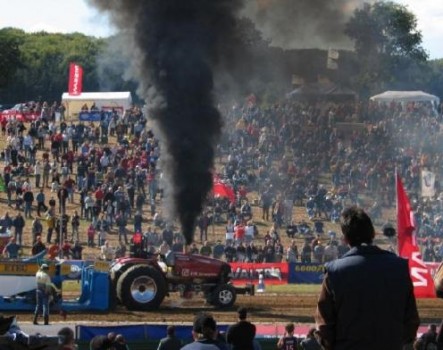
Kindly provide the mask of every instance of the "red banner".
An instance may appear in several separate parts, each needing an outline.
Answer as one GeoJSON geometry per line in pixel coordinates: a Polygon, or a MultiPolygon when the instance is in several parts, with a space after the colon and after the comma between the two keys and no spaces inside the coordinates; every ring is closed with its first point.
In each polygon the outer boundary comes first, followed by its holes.
{"type": "Polygon", "coordinates": [[[233,189],[233,188],[228,185],[221,182],[215,182],[213,185],[213,193],[215,197],[217,197],[228,198],[231,203],[235,202],[235,193],[233,189]]]}
{"type": "Polygon", "coordinates": [[[38,119],[39,115],[34,113],[30,113],[24,114],[19,112],[15,112],[14,111],[10,112],[4,112],[0,114],[0,122],[4,121],[2,120],[7,120],[7,121],[14,118],[15,120],[24,122],[28,122],[33,121],[38,119]]]}
{"type": "Polygon", "coordinates": [[[265,285],[270,284],[276,285],[277,284],[288,284],[288,263],[230,263],[232,274],[232,282],[237,285],[248,283],[252,283],[258,285],[260,273],[261,275],[262,273],[265,285]]]}
{"type": "Polygon", "coordinates": [[[80,95],[82,92],[82,90],[83,68],[79,65],[74,63],[70,63],[68,91],[69,95],[80,95]]]}
{"type": "Polygon", "coordinates": [[[423,262],[419,248],[416,243],[415,234],[415,222],[409,199],[405,191],[399,175],[396,175],[397,199],[397,221],[398,243],[398,252],[401,257],[408,259],[411,278],[414,286],[414,293],[417,298],[436,298],[435,289],[432,277],[425,263],[423,262]]]}

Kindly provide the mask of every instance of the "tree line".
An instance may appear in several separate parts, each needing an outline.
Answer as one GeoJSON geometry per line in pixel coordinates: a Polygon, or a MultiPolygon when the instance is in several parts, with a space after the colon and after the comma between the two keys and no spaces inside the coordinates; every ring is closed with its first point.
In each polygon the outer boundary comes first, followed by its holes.
{"type": "MultiPolygon", "coordinates": [[[[356,91],[363,98],[387,90],[424,90],[443,97],[443,59],[429,61],[428,54],[422,47],[422,36],[417,27],[417,18],[405,6],[391,2],[376,2],[357,9],[346,25],[345,34],[354,42],[354,51],[340,51],[335,70],[327,66],[328,52],[320,49],[300,50],[287,50],[271,46],[269,41],[265,40],[252,22],[245,18],[239,19],[235,47],[235,57],[224,57],[226,61],[220,75],[229,74],[233,79],[217,79],[218,72],[216,68],[216,88],[223,92],[234,91],[236,96],[253,92],[258,96],[264,96],[270,101],[276,100],[291,89],[291,80],[294,75],[302,77],[305,82],[315,81],[321,75],[338,84],[356,91]]],[[[137,82],[128,78],[127,70],[129,57],[118,47],[119,35],[108,38],[96,38],[79,33],[65,34],[40,32],[28,33],[16,28],[2,28],[0,34],[0,104],[28,101],[58,101],[67,89],[69,64],[74,61],[84,67],[83,91],[130,91],[136,96],[137,82]]]]}

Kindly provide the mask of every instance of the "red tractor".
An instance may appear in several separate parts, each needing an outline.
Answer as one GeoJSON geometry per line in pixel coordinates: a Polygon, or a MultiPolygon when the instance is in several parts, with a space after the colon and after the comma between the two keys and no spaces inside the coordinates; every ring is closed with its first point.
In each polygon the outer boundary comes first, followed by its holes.
{"type": "Polygon", "coordinates": [[[207,303],[219,308],[225,308],[230,307],[235,303],[237,294],[254,294],[254,284],[249,284],[241,288],[233,286],[230,282],[231,268],[229,264],[220,260],[200,255],[194,255],[174,252],[170,252],[159,260],[157,255],[150,255],[146,254],[142,257],[127,257],[119,259],[111,266],[111,281],[119,303],[125,305],[126,309],[144,311],[157,309],[167,295],[172,292],[179,292],[182,298],[190,298],[194,293],[203,295],[207,303]]]}

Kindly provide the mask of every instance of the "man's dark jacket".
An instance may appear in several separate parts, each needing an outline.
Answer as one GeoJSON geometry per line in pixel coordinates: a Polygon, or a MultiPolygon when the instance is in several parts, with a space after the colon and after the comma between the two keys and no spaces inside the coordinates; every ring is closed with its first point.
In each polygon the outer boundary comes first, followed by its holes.
{"type": "Polygon", "coordinates": [[[157,350],[176,350],[181,348],[182,347],[181,342],[179,338],[175,336],[168,336],[168,337],[161,339],[157,350]]]}
{"type": "Polygon", "coordinates": [[[419,323],[419,319],[407,260],[400,258],[394,254],[371,245],[364,245],[353,248],[341,258],[326,264],[326,272],[318,305],[317,321],[322,339],[326,349],[340,350],[344,349],[375,350],[401,350],[404,344],[412,342],[415,338],[419,323]]]}
{"type": "Polygon", "coordinates": [[[235,324],[229,327],[226,334],[226,339],[227,343],[231,345],[231,350],[253,350],[254,348],[253,341],[255,337],[256,332],[256,328],[253,324],[245,320],[241,320],[235,324]]]}

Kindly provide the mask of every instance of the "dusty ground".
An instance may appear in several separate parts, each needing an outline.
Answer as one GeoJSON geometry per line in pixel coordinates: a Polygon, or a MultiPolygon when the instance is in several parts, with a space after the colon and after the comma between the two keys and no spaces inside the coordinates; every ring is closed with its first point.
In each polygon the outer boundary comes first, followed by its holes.
{"type": "MultiPolygon", "coordinates": [[[[182,300],[174,296],[167,298],[158,311],[152,312],[136,312],[128,311],[121,307],[110,313],[100,314],[94,313],[68,314],[66,320],[71,322],[95,322],[99,323],[116,322],[122,323],[127,322],[163,322],[179,324],[183,322],[192,322],[195,314],[203,311],[212,313],[220,323],[235,322],[235,309],[240,306],[246,306],[250,311],[250,318],[257,323],[293,322],[300,323],[314,323],[314,317],[317,298],[316,294],[304,294],[300,295],[290,294],[271,294],[265,293],[254,296],[238,296],[236,305],[233,309],[219,310],[204,305],[203,299],[197,296],[191,300],[182,300]]],[[[443,300],[439,299],[418,300],[420,317],[423,323],[439,323],[443,318],[443,300]]],[[[17,314],[18,322],[31,322],[33,316],[29,314],[17,314]]],[[[54,322],[65,320],[61,315],[52,315],[50,319],[54,322]]]]}

